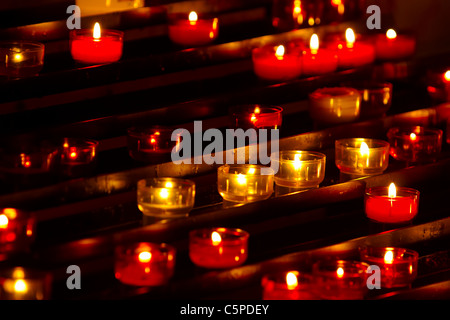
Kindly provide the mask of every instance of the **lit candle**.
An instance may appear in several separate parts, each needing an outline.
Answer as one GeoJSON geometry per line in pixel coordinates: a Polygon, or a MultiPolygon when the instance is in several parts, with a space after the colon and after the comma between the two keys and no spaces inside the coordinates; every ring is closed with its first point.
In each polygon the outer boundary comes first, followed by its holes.
{"type": "Polygon", "coordinates": [[[282,123],[282,114],[283,108],[276,106],[270,106],[255,104],[250,105],[246,105],[240,106],[233,108],[232,113],[233,121],[236,128],[249,129],[247,128],[264,129],[279,129],[282,123]]]}
{"type": "Polygon", "coordinates": [[[211,229],[201,229],[191,231],[189,237],[189,255],[191,260],[195,265],[206,268],[220,269],[221,268],[233,268],[241,265],[246,261],[248,253],[248,242],[249,234],[245,231],[240,229],[220,228],[213,228],[211,229]]]}
{"type": "Polygon", "coordinates": [[[276,46],[267,46],[260,48],[254,48],[252,51],[252,58],[254,71],[257,76],[263,79],[278,81],[282,81],[294,79],[300,76],[302,70],[300,57],[301,51],[295,47],[286,47],[282,45],[276,46]]]}
{"type": "Polygon", "coordinates": [[[274,180],[277,185],[285,187],[306,189],[318,187],[320,183],[324,180],[326,158],[325,154],[311,151],[281,151],[278,153],[271,154],[271,161],[275,162],[278,170],[274,177],[274,180]]]}
{"type": "Polygon", "coordinates": [[[44,55],[45,47],[43,43],[28,41],[13,41],[11,42],[4,42],[0,43],[0,75],[4,75],[11,79],[35,76],[42,70],[44,62],[44,55]]]}
{"type": "Polygon", "coordinates": [[[446,102],[450,101],[450,69],[443,72],[441,68],[440,70],[432,70],[428,71],[427,78],[427,90],[430,96],[437,102],[446,102]]]}
{"type": "Polygon", "coordinates": [[[160,286],[166,284],[174,274],[176,250],[173,246],[166,244],[158,244],[147,242],[138,242],[138,243],[118,245],[115,250],[115,277],[121,282],[128,285],[141,286],[160,286]]]}
{"type": "Polygon", "coordinates": [[[335,300],[359,300],[363,299],[368,290],[366,282],[367,280],[367,274],[366,272],[369,266],[367,263],[355,261],[335,260],[337,261],[332,260],[328,261],[319,261],[313,264],[313,276],[314,276],[319,296],[324,299],[335,300]]]}
{"type": "Polygon", "coordinates": [[[36,270],[26,269],[20,267],[16,267],[11,269],[5,269],[0,272],[0,300],[45,300],[50,299],[52,278],[50,274],[36,270]]]}
{"type": "Polygon", "coordinates": [[[372,63],[374,62],[375,58],[375,49],[373,45],[366,43],[360,41],[356,42],[356,37],[354,32],[351,28],[347,28],[345,34],[346,39],[345,43],[339,41],[330,45],[330,47],[334,48],[337,52],[338,60],[338,67],[342,69],[348,69],[357,67],[372,63]]]}
{"type": "Polygon", "coordinates": [[[361,260],[371,265],[379,266],[382,280],[380,284],[381,288],[393,288],[404,287],[410,285],[417,275],[418,259],[419,256],[417,252],[412,250],[400,248],[386,247],[365,247],[360,250],[360,256],[361,260]]]}
{"type": "Polygon", "coordinates": [[[94,140],[84,139],[68,138],[64,138],[60,151],[61,153],[60,163],[61,167],[61,171],[63,175],[71,177],[79,176],[90,173],[94,167],[94,163],[96,158],[96,149],[98,145],[98,142],[94,140]]]}
{"type": "Polygon", "coordinates": [[[342,173],[359,176],[380,174],[387,169],[389,160],[389,143],[385,141],[373,139],[355,138],[348,139],[335,140],[335,161],[336,165],[342,173]]]}
{"type": "Polygon", "coordinates": [[[290,272],[285,272],[270,274],[264,276],[261,283],[263,288],[263,300],[316,300],[318,297],[315,292],[314,280],[312,276],[306,273],[295,271],[288,271],[290,272]]]}
{"type": "Polygon", "coordinates": [[[400,188],[396,187],[394,183],[391,183],[389,187],[372,187],[367,189],[365,193],[365,211],[368,218],[375,221],[383,223],[403,223],[411,221],[418,214],[419,198],[420,192],[414,189],[402,187],[400,188]]]}
{"type": "Polygon", "coordinates": [[[4,208],[0,210],[0,261],[7,257],[9,254],[13,254],[19,252],[27,252],[29,249],[31,244],[34,239],[36,223],[35,219],[32,214],[12,208],[4,208]]]}
{"type": "Polygon", "coordinates": [[[123,46],[123,32],[114,30],[101,30],[99,23],[96,23],[93,30],[85,29],[75,29],[70,32],[70,44],[71,54],[74,60],[83,64],[103,64],[115,62],[121,58],[123,46]]]}
{"type": "Polygon", "coordinates": [[[360,105],[361,97],[359,93],[356,89],[340,87],[334,88],[320,88],[309,94],[309,112],[312,119],[317,123],[327,125],[331,125],[350,122],[358,119],[360,112],[360,105]]]}
{"type": "Polygon", "coordinates": [[[317,34],[313,34],[310,39],[310,43],[309,50],[304,50],[301,58],[302,62],[303,74],[308,76],[319,75],[328,73],[333,72],[337,69],[338,63],[338,59],[336,53],[332,51],[322,47],[319,51],[319,39],[317,34]]]}
{"type": "Polygon", "coordinates": [[[210,18],[205,15],[201,16],[194,11],[191,11],[187,17],[187,20],[185,14],[174,14],[169,16],[169,28],[168,30],[170,39],[175,43],[184,46],[198,46],[205,45],[212,42],[217,38],[219,30],[219,23],[218,18],[210,18]]]}
{"type": "Polygon", "coordinates": [[[397,160],[415,163],[423,163],[436,161],[441,151],[442,145],[442,140],[443,132],[439,129],[434,129],[417,126],[413,127],[405,128],[398,128],[398,127],[389,129],[387,136],[389,140],[391,156],[397,160]]]}
{"type": "Polygon", "coordinates": [[[405,35],[398,35],[394,29],[390,29],[384,34],[377,35],[375,40],[375,44],[376,58],[380,60],[396,60],[408,58],[414,54],[416,46],[416,41],[414,37],[405,35]]]}
{"type": "Polygon", "coordinates": [[[195,200],[195,182],[186,179],[170,178],[154,178],[152,179],[143,179],[138,181],[137,186],[137,204],[139,209],[144,215],[164,219],[177,218],[187,216],[194,206],[195,200]]]}
{"type": "Polygon", "coordinates": [[[268,199],[272,195],[273,191],[274,174],[271,168],[264,167],[257,165],[224,165],[218,168],[218,191],[225,201],[238,202],[244,203],[268,199]]]}

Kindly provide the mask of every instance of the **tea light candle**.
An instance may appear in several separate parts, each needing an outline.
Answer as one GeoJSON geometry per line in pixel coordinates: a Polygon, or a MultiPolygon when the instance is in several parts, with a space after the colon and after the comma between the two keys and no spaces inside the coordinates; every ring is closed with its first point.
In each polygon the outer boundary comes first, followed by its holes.
{"type": "Polygon", "coordinates": [[[419,254],[415,251],[401,248],[385,247],[365,247],[360,250],[360,259],[370,265],[375,265],[380,268],[381,278],[381,282],[380,284],[381,288],[395,288],[409,286],[417,276],[418,260],[419,254]]]}
{"type": "Polygon", "coordinates": [[[170,178],[152,178],[139,180],[137,184],[137,203],[139,210],[145,215],[165,219],[177,218],[187,216],[194,206],[195,198],[195,182],[186,179],[170,178]]]}
{"type": "Polygon", "coordinates": [[[450,101],[450,69],[442,72],[442,70],[436,71],[429,71],[427,75],[427,90],[430,96],[435,100],[439,102],[446,102],[450,101]]]}
{"type": "Polygon", "coordinates": [[[2,208],[0,211],[0,261],[7,257],[9,254],[13,254],[19,252],[25,252],[29,250],[29,247],[34,239],[36,222],[33,216],[27,212],[11,208],[2,208]]]}
{"type": "Polygon", "coordinates": [[[138,242],[138,243],[118,245],[115,250],[115,262],[114,266],[115,272],[115,278],[124,284],[136,286],[160,286],[166,284],[174,274],[176,249],[172,246],[167,244],[158,244],[147,242],[138,242]]]}
{"type": "Polygon", "coordinates": [[[27,269],[20,267],[15,267],[15,268],[3,270],[0,273],[0,300],[45,300],[50,299],[52,278],[50,274],[36,270],[27,269]]]}
{"type": "Polygon", "coordinates": [[[172,129],[164,127],[149,127],[145,128],[133,127],[127,130],[127,146],[130,157],[138,161],[149,162],[160,159],[165,155],[170,154],[173,150],[177,152],[180,147],[181,136],[178,136],[177,140],[172,141],[172,129]]]}
{"type": "Polygon", "coordinates": [[[330,47],[334,47],[337,51],[338,61],[338,68],[345,69],[349,69],[373,63],[375,59],[375,49],[373,45],[367,43],[359,42],[355,42],[356,38],[354,32],[351,28],[347,28],[345,36],[346,36],[346,42],[344,43],[339,41],[339,42],[331,44],[330,47]]]}
{"type": "Polygon", "coordinates": [[[387,169],[389,160],[389,143],[385,141],[373,139],[355,138],[348,139],[335,140],[335,161],[336,165],[342,173],[359,176],[380,174],[387,169]]]}
{"type": "Polygon", "coordinates": [[[315,292],[314,278],[311,275],[297,271],[288,271],[290,272],[285,272],[270,274],[264,276],[261,283],[263,288],[263,300],[316,300],[318,297],[315,292]]]}
{"type": "Polygon", "coordinates": [[[0,43],[0,75],[4,75],[10,78],[21,78],[35,76],[42,70],[44,62],[44,55],[45,47],[43,43],[28,41],[15,41],[11,42],[4,42],[0,43]]]}
{"type": "Polygon", "coordinates": [[[385,35],[376,35],[375,44],[376,58],[380,60],[398,60],[408,58],[414,54],[416,46],[416,41],[414,37],[405,35],[398,35],[394,29],[388,29],[385,35]]]}
{"type": "Polygon", "coordinates": [[[277,129],[281,126],[282,122],[282,114],[283,108],[276,106],[268,106],[256,104],[248,105],[235,107],[232,113],[233,121],[236,128],[241,128],[246,129],[250,128],[261,129],[277,129]]]}
{"type": "Polygon", "coordinates": [[[246,203],[268,199],[272,195],[273,191],[274,174],[272,169],[270,168],[257,165],[224,165],[218,168],[218,191],[225,201],[246,203]]]}
{"type": "Polygon", "coordinates": [[[220,228],[208,228],[206,229],[200,229],[191,231],[189,235],[189,255],[192,262],[196,265],[205,268],[221,269],[222,268],[233,268],[241,265],[246,261],[248,253],[248,242],[249,234],[245,231],[240,229],[220,228]]]}
{"type": "Polygon", "coordinates": [[[187,46],[199,46],[208,44],[212,42],[217,38],[219,30],[219,21],[217,17],[211,18],[205,15],[199,16],[195,11],[191,11],[187,17],[187,19],[185,14],[173,14],[169,16],[169,24],[168,31],[170,40],[178,45],[187,46]]]}
{"type": "Polygon", "coordinates": [[[338,63],[338,59],[337,55],[334,51],[323,48],[319,49],[319,39],[317,34],[313,34],[310,39],[310,45],[309,50],[304,50],[301,58],[302,62],[303,74],[307,76],[311,76],[324,74],[333,72],[337,69],[338,63]]]}
{"type": "Polygon", "coordinates": [[[319,261],[314,264],[312,273],[315,278],[319,296],[324,299],[335,300],[359,300],[363,299],[368,290],[366,283],[367,279],[367,274],[366,272],[369,266],[367,263],[355,261],[335,260],[337,261],[319,261]]]}
{"type": "Polygon", "coordinates": [[[361,97],[359,93],[356,89],[340,87],[335,88],[325,88],[317,89],[309,95],[309,112],[312,119],[321,124],[325,124],[329,125],[350,122],[358,119],[360,112],[360,107],[361,97]]]}
{"type": "Polygon", "coordinates": [[[252,51],[252,58],[254,71],[257,76],[263,79],[278,81],[284,81],[294,79],[301,75],[302,66],[300,57],[301,51],[295,47],[288,47],[288,49],[282,45],[277,46],[267,46],[260,48],[254,48],[252,51]]]}
{"type": "Polygon", "coordinates": [[[73,59],[78,62],[84,64],[104,64],[116,62],[121,58],[123,46],[123,37],[124,33],[122,31],[110,30],[101,30],[99,23],[95,23],[93,31],[86,29],[75,29],[70,32],[70,48],[73,59]]]}
{"type": "Polygon", "coordinates": [[[87,139],[64,138],[60,151],[61,155],[60,161],[61,169],[63,175],[71,177],[78,176],[89,173],[92,168],[93,170],[93,165],[96,158],[96,149],[98,145],[98,141],[87,139]]]}
{"type": "Polygon", "coordinates": [[[281,151],[278,153],[271,154],[271,160],[276,163],[275,167],[278,167],[278,170],[274,177],[274,180],[277,185],[285,187],[306,189],[318,187],[320,183],[324,180],[326,158],[325,154],[311,151],[281,151]]]}
{"type": "Polygon", "coordinates": [[[59,151],[57,147],[42,144],[44,145],[35,145],[19,146],[17,150],[16,147],[0,150],[0,171],[8,174],[21,175],[25,175],[47,173],[51,171],[55,166],[59,151]]]}
{"type": "Polygon", "coordinates": [[[383,223],[403,223],[411,221],[418,214],[419,198],[420,192],[414,189],[402,187],[400,188],[396,187],[394,183],[391,183],[389,187],[376,187],[368,188],[365,193],[365,211],[368,218],[375,221],[383,223]]]}
{"type": "Polygon", "coordinates": [[[389,140],[391,156],[397,160],[415,163],[420,162],[431,162],[437,159],[442,147],[442,138],[443,132],[439,129],[434,129],[417,126],[413,127],[405,128],[398,128],[398,127],[389,129],[387,136],[389,140]]]}

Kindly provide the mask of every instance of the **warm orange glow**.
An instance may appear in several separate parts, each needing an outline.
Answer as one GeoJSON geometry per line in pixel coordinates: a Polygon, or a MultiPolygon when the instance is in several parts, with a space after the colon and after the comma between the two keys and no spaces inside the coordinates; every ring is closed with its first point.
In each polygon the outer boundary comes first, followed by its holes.
{"type": "Polygon", "coordinates": [[[278,46],[276,50],[275,55],[279,60],[282,60],[284,56],[285,52],[285,47],[283,45],[279,45],[281,46],[278,46]]]}
{"type": "Polygon", "coordinates": [[[351,28],[347,28],[346,31],[345,35],[347,43],[347,47],[350,48],[352,48],[355,42],[355,34],[353,30],[351,28]]]}
{"type": "Polygon", "coordinates": [[[237,179],[238,184],[243,185],[245,185],[247,183],[247,179],[246,179],[245,175],[241,174],[238,174],[237,179]]]}
{"type": "Polygon", "coordinates": [[[387,264],[392,264],[394,259],[393,251],[391,250],[387,250],[384,256],[384,262],[387,264]]]}
{"type": "Polygon", "coordinates": [[[169,181],[165,183],[165,188],[173,188],[173,183],[169,181]]]}
{"type": "Polygon", "coordinates": [[[151,144],[154,144],[156,141],[156,139],[152,137],[150,141],[151,144]]]}
{"type": "Polygon", "coordinates": [[[14,291],[20,293],[24,293],[28,290],[27,285],[25,281],[21,279],[17,280],[16,279],[14,286],[14,291]]]}
{"type": "Polygon", "coordinates": [[[195,25],[198,20],[198,16],[196,12],[195,11],[191,11],[188,18],[189,20],[192,25],[193,25],[194,23],[195,25]]]}
{"type": "Polygon", "coordinates": [[[338,278],[342,278],[344,275],[344,269],[342,267],[338,267],[338,270],[337,268],[336,273],[338,278]]]}
{"type": "Polygon", "coordinates": [[[251,169],[250,167],[247,173],[253,175],[251,174],[255,174],[256,170],[256,169],[252,167],[251,169]]]}
{"type": "Polygon", "coordinates": [[[310,47],[311,53],[316,54],[319,48],[319,39],[317,34],[313,34],[310,39],[310,47]]]}
{"type": "Polygon", "coordinates": [[[73,150],[70,154],[70,158],[74,159],[77,158],[77,153],[74,151],[73,150]]]}
{"type": "Polygon", "coordinates": [[[255,107],[254,112],[254,113],[259,114],[261,111],[259,107],[255,107]]]}
{"type": "Polygon", "coordinates": [[[145,263],[149,262],[151,260],[152,256],[152,254],[148,251],[144,251],[140,253],[139,254],[138,258],[140,262],[145,263]]]}
{"type": "Polygon", "coordinates": [[[14,62],[18,63],[16,62],[21,62],[23,59],[23,55],[21,53],[18,53],[14,54],[14,60],[13,58],[14,62]]]}
{"type": "Polygon", "coordinates": [[[395,198],[396,196],[396,187],[394,183],[392,182],[389,186],[388,192],[388,196],[392,198],[395,198]]]}
{"type": "Polygon", "coordinates": [[[386,36],[389,39],[395,39],[397,36],[397,34],[394,29],[389,29],[388,31],[387,29],[386,36]]]}
{"type": "Polygon", "coordinates": [[[365,156],[363,155],[369,156],[370,152],[369,153],[369,148],[366,142],[362,142],[360,148],[360,152],[361,156],[365,156]]]}
{"type": "Polygon", "coordinates": [[[11,219],[15,219],[17,216],[17,210],[13,208],[5,208],[4,210],[3,208],[3,213],[9,217],[11,219]]]}
{"type": "Polygon", "coordinates": [[[93,38],[97,40],[99,40],[101,37],[101,30],[100,25],[97,21],[94,26],[93,33],[93,38]]]}
{"type": "Polygon", "coordinates": [[[298,279],[297,277],[298,273],[296,272],[288,272],[286,275],[286,283],[289,290],[291,290],[295,289],[298,285],[298,279]]]}
{"type": "Polygon", "coordinates": [[[299,170],[301,167],[300,154],[295,154],[294,159],[294,168],[295,170],[299,170]]]}
{"type": "Polygon", "coordinates": [[[447,70],[444,74],[444,79],[446,82],[450,82],[450,70],[447,70]]]}
{"type": "Polygon", "coordinates": [[[215,246],[219,245],[222,241],[222,239],[219,233],[215,231],[213,232],[212,232],[211,236],[212,244],[215,246]]]}
{"type": "Polygon", "coordinates": [[[410,136],[410,140],[414,141],[418,138],[417,137],[415,133],[411,133],[410,136]]]}
{"type": "Polygon", "coordinates": [[[8,217],[4,214],[1,214],[0,217],[0,229],[6,229],[8,225],[9,221],[8,217]]]}
{"type": "Polygon", "coordinates": [[[164,188],[163,187],[159,193],[160,197],[164,199],[167,199],[169,195],[169,193],[168,189],[164,188]]]}

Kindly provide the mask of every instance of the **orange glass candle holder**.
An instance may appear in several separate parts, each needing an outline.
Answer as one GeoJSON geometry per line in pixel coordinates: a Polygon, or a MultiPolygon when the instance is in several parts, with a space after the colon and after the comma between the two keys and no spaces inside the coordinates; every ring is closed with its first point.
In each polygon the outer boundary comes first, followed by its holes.
{"type": "Polygon", "coordinates": [[[208,44],[214,41],[218,37],[219,31],[219,22],[218,18],[207,14],[199,14],[192,10],[189,14],[183,13],[174,13],[169,15],[169,23],[168,32],[170,40],[175,43],[182,46],[200,46],[208,44]]]}
{"type": "Polygon", "coordinates": [[[390,146],[390,154],[394,159],[411,163],[423,163],[436,161],[441,151],[443,131],[439,129],[435,129],[418,126],[402,128],[397,127],[389,129],[387,135],[390,146]]]}
{"type": "Polygon", "coordinates": [[[365,194],[365,213],[368,218],[374,221],[382,223],[404,223],[412,220],[418,213],[420,191],[415,189],[402,187],[396,187],[392,184],[388,187],[383,186],[367,188],[365,194]]]}
{"type": "Polygon", "coordinates": [[[116,246],[115,253],[115,262],[114,266],[115,272],[115,278],[124,284],[136,286],[160,286],[166,284],[174,274],[175,261],[176,255],[176,250],[173,246],[166,244],[158,244],[147,242],[140,242],[129,244],[123,244],[116,246]]]}
{"type": "Polygon", "coordinates": [[[315,300],[320,299],[316,292],[316,288],[313,275],[297,271],[289,271],[287,272],[279,272],[265,275],[262,279],[261,284],[263,289],[262,300],[315,300]]]}
{"type": "Polygon", "coordinates": [[[316,281],[316,284],[319,296],[324,299],[333,300],[363,300],[368,290],[367,284],[366,284],[368,276],[366,272],[369,266],[369,265],[363,262],[340,260],[326,260],[322,261],[319,261],[314,264],[312,273],[316,281]]]}
{"type": "Polygon", "coordinates": [[[48,300],[51,296],[52,277],[49,273],[37,270],[23,268],[21,267],[14,267],[16,268],[11,268],[0,271],[0,300],[48,300]]]}
{"type": "Polygon", "coordinates": [[[149,162],[164,158],[180,145],[181,137],[177,136],[176,140],[172,141],[172,129],[165,127],[154,126],[156,127],[132,127],[127,130],[127,144],[130,157],[138,161],[145,162],[149,162]]]}
{"type": "Polygon", "coordinates": [[[247,105],[242,105],[233,107],[230,111],[235,128],[241,128],[245,130],[250,128],[261,129],[279,129],[282,123],[282,116],[283,108],[278,106],[272,106],[256,104],[251,104],[247,105]]]}
{"type": "Polygon", "coordinates": [[[409,286],[417,276],[418,260],[419,254],[415,251],[403,248],[383,247],[365,247],[360,250],[360,256],[361,260],[371,265],[379,266],[382,280],[380,284],[381,288],[395,288],[409,286]]]}
{"type": "Polygon", "coordinates": [[[291,80],[299,77],[302,72],[301,50],[298,47],[280,45],[278,46],[266,46],[259,48],[254,48],[252,51],[253,68],[255,73],[258,77],[266,80],[281,81],[291,80]]]}
{"type": "Polygon", "coordinates": [[[44,64],[44,55],[45,47],[42,43],[30,41],[12,41],[8,42],[0,42],[0,75],[4,75],[11,79],[29,77],[38,75],[42,69],[44,64]]]}
{"type": "Polygon", "coordinates": [[[30,246],[33,242],[35,234],[36,221],[33,215],[25,211],[19,210],[12,208],[2,208],[0,211],[0,261],[7,257],[8,255],[20,252],[29,252],[30,246]]]}
{"type": "Polygon", "coordinates": [[[347,139],[335,140],[335,161],[336,165],[342,173],[359,176],[380,174],[387,169],[389,161],[389,143],[382,140],[359,138],[351,138],[347,139]]]}
{"type": "Polygon", "coordinates": [[[241,265],[246,261],[248,253],[248,242],[249,234],[245,231],[240,229],[224,228],[205,228],[191,231],[189,235],[189,255],[192,262],[196,265],[205,268],[220,269],[237,267],[241,265]]]}
{"type": "Polygon", "coordinates": [[[76,177],[91,173],[95,166],[96,158],[96,150],[98,146],[98,141],[88,139],[68,138],[64,138],[60,147],[60,168],[62,175],[70,177],[76,177]]]}

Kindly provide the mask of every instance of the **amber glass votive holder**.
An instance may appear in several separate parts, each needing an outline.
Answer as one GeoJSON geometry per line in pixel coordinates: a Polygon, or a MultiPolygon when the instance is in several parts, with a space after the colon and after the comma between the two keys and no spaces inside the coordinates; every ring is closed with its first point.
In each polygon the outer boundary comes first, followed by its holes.
{"type": "Polygon", "coordinates": [[[311,274],[294,270],[295,271],[279,272],[264,275],[261,282],[262,288],[263,289],[262,296],[262,300],[316,300],[320,299],[317,293],[314,277],[311,274]]]}
{"type": "Polygon", "coordinates": [[[38,75],[42,69],[44,64],[44,55],[45,47],[42,43],[30,41],[11,41],[9,42],[0,42],[0,74],[6,76],[11,79],[30,77],[38,75]]]}
{"type": "Polygon", "coordinates": [[[179,136],[175,141],[171,141],[173,130],[169,128],[156,126],[154,127],[133,127],[128,129],[127,141],[129,156],[136,160],[143,162],[150,162],[159,160],[169,155],[175,147],[179,146],[180,140],[179,136]]]}
{"type": "Polygon", "coordinates": [[[17,253],[28,252],[32,243],[33,243],[35,235],[36,221],[34,217],[31,213],[13,208],[0,208],[0,261],[9,256],[17,253]]]}
{"type": "Polygon", "coordinates": [[[389,161],[389,143],[383,140],[359,138],[351,138],[347,139],[335,140],[335,162],[341,173],[358,176],[365,176],[381,174],[387,169],[389,161]]]}
{"type": "Polygon", "coordinates": [[[255,165],[244,164],[238,165],[224,165],[218,168],[218,191],[224,200],[233,202],[246,203],[268,199],[273,194],[274,173],[271,168],[255,165]]]}
{"type": "Polygon", "coordinates": [[[321,88],[316,90],[309,95],[309,112],[311,117],[316,123],[324,125],[333,125],[351,122],[357,120],[360,115],[361,94],[357,90],[352,88],[338,87],[332,88],[321,88]]]}
{"type": "Polygon", "coordinates": [[[389,140],[390,148],[390,153],[393,158],[397,160],[404,161],[408,163],[424,163],[436,161],[441,151],[442,145],[442,138],[443,134],[442,130],[438,129],[427,128],[419,126],[403,128],[397,127],[389,129],[387,136],[389,140]]]}
{"type": "Polygon", "coordinates": [[[115,274],[115,278],[124,284],[136,286],[160,286],[166,284],[174,274],[175,261],[176,255],[176,249],[172,246],[164,243],[160,244],[145,242],[135,242],[137,243],[123,244],[116,246],[115,253],[115,262],[114,266],[115,274]]]}
{"type": "Polygon", "coordinates": [[[249,233],[243,230],[234,228],[205,228],[191,231],[189,235],[189,255],[192,262],[196,265],[204,268],[217,269],[233,268],[241,265],[246,261],[248,254],[248,243],[249,233]]]}
{"type": "Polygon", "coordinates": [[[6,269],[0,271],[0,300],[49,300],[51,295],[52,276],[48,273],[43,271],[20,267],[15,267],[6,269]]]}
{"type": "Polygon", "coordinates": [[[418,260],[419,254],[415,251],[409,249],[389,247],[365,247],[360,249],[360,259],[370,265],[376,266],[380,268],[381,281],[380,285],[381,289],[386,288],[396,288],[409,286],[417,276],[418,260]]]}
{"type": "Polygon", "coordinates": [[[272,167],[278,168],[278,170],[274,177],[275,184],[284,187],[304,189],[316,188],[324,180],[325,174],[326,155],[319,152],[311,151],[302,151],[287,150],[283,151],[280,151],[279,154],[271,154],[272,167]]]}
{"type": "Polygon", "coordinates": [[[369,265],[363,262],[342,260],[322,260],[324,261],[319,261],[314,264],[312,273],[314,277],[319,296],[324,299],[331,300],[362,300],[366,294],[368,289],[366,284],[367,278],[367,274],[366,272],[369,265]]]}
{"type": "Polygon", "coordinates": [[[60,146],[60,171],[63,176],[72,177],[76,177],[90,174],[94,170],[96,161],[96,150],[98,146],[98,141],[89,139],[73,138],[64,138],[60,146]]]}

